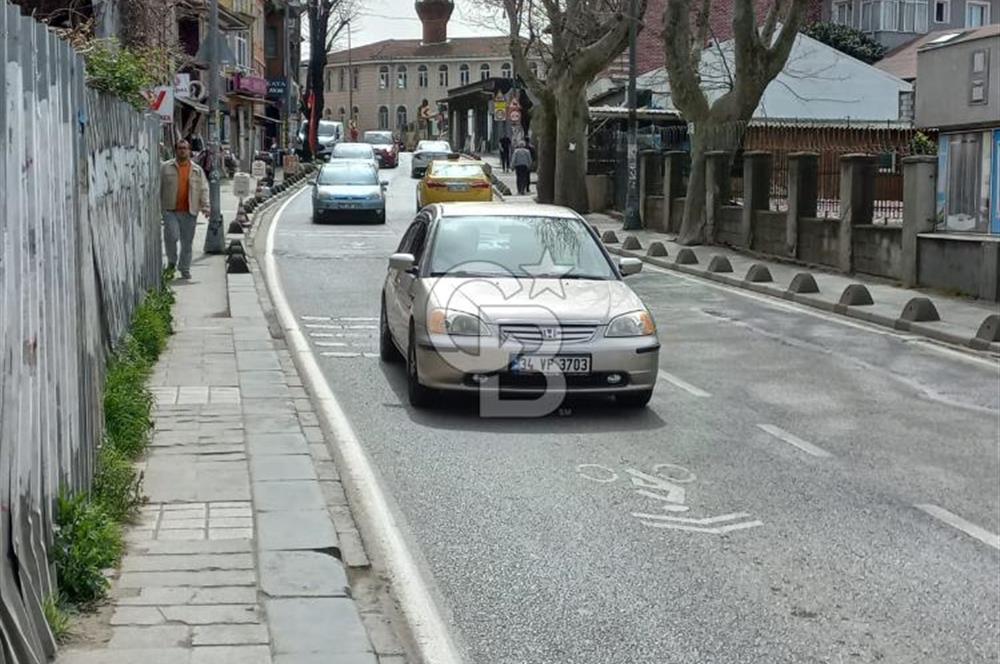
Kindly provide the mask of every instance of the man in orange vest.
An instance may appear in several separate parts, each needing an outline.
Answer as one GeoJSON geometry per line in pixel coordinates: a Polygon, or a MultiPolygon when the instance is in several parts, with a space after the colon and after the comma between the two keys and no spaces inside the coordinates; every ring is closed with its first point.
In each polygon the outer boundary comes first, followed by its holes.
{"type": "Polygon", "coordinates": [[[182,139],[175,144],[175,159],[163,163],[161,167],[161,208],[163,215],[163,236],[169,269],[177,268],[184,279],[190,279],[190,268],[197,215],[199,211],[207,215],[209,210],[209,200],[208,183],[204,170],[191,160],[191,145],[182,139]],[[180,244],[180,253],[178,258],[178,240],[180,244]]]}

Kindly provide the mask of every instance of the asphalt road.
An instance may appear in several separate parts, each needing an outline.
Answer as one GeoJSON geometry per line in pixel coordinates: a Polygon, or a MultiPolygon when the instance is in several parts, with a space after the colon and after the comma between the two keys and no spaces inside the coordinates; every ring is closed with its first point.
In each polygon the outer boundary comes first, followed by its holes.
{"type": "Polygon", "coordinates": [[[278,221],[274,251],[288,301],[310,339],[327,379],[367,450],[458,640],[476,664],[664,664],[678,662],[858,662],[983,663],[1000,659],[1000,551],[991,543],[1000,529],[1000,375],[996,365],[902,335],[847,322],[676,274],[649,270],[628,280],[650,307],[660,325],[662,374],[650,408],[630,413],[599,402],[570,403],[565,411],[538,420],[479,419],[473,400],[424,413],[407,406],[403,368],[377,360],[377,315],[387,259],[414,214],[414,188],[406,162],[382,175],[391,179],[387,225],[310,225],[308,193],[297,197],[278,221]],[[658,484],[656,474],[677,481],[658,484]]]}

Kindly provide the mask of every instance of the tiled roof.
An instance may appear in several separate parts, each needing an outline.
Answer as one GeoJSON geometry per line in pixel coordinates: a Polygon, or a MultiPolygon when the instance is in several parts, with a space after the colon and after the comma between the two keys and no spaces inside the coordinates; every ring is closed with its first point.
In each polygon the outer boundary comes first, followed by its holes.
{"type": "Polygon", "coordinates": [[[905,80],[912,81],[917,78],[917,55],[920,50],[947,46],[977,39],[1000,36],[1000,25],[994,24],[973,29],[952,28],[933,32],[925,34],[889,51],[881,60],[873,65],[878,68],[905,80]],[[931,43],[947,35],[954,35],[954,38],[943,41],[936,44],[931,43]]]}
{"type": "MultiPolygon", "coordinates": [[[[492,37],[456,38],[440,44],[423,44],[419,39],[401,40],[385,40],[353,48],[349,58],[354,62],[410,60],[428,60],[442,58],[493,59],[510,57],[508,36],[492,37]]],[[[328,64],[339,64],[348,62],[348,52],[344,50],[333,53],[328,56],[328,64]]]]}

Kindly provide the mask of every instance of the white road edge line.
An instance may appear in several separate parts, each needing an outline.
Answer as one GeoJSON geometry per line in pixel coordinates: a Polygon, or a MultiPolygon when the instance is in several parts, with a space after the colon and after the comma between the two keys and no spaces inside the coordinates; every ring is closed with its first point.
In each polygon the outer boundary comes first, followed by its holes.
{"type": "Polygon", "coordinates": [[[272,251],[276,228],[287,208],[301,193],[285,201],[272,220],[267,234],[264,255],[265,281],[294,361],[317,403],[318,415],[327,430],[333,434],[343,480],[352,490],[356,500],[351,503],[366,518],[357,520],[368,536],[365,541],[381,554],[390,583],[391,590],[397,601],[421,660],[425,664],[458,664],[462,661],[417,564],[406,545],[383,493],[377,482],[373,467],[350,422],[322,373],[283,293],[280,277],[272,251]]]}
{"type": "Polygon", "coordinates": [[[823,449],[796,436],[776,426],[765,424],[757,424],[758,428],[775,437],[813,456],[824,458],[832,457],[832,454],[823,449]]]}
{"type": "Polygon", "coordinates": [[[691,394],[696,397],[703,398],[707,398],[711,396],[711,394],[699,388],[694,386],[678,377],[671,374],[660,369],[658,375],[672,384],[691,394]]]}
{"type": "Polygon", "coordinates": [[[972,523],[941,507],[931,504],[917,504],[915,507],[978,540],[1000,551],[1000,536],[972,523]]]}

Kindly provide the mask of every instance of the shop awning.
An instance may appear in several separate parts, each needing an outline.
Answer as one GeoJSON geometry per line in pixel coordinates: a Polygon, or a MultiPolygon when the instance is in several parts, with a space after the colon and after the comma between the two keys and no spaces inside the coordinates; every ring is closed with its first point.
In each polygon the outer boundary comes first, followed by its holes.
{"type": "Polygon", "coordinates": [[[191,108],[200,113],[207,114],[209,111],[208,106],[187,98],[176,97],[177,101],[191,108]]]}

